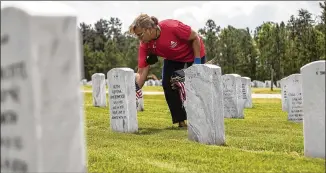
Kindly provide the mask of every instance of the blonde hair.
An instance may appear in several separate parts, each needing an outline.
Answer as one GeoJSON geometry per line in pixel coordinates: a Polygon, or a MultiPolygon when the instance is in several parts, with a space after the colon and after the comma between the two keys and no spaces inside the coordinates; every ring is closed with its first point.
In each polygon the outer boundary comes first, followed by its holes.
{"type": "Polygon", "coordinates": [[[145,14],[140,14],[133,22],[130,26],[129,29],[129,33],[134,34],[134,31],[136,27],[138,27],[147,29],[152,28],[156,28],[158,24],[158,19],[156,17],[152,16],[150,17],[149,15],[145,14]]]}

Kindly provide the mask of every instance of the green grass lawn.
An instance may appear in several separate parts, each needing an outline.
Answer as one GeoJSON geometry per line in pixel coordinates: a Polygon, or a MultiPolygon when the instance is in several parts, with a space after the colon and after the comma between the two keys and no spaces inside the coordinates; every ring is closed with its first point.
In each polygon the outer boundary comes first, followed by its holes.
{"type": "MultiPolygon", "coordinates": [[[[252,93],[257,94],[280,94],[281,92],[280,88],[273,88],[273,91],[270,90],[270,88],[252,88],[252,93]]],[[[143,91],[162,91],[163,93],[163,89],[162,86],[144,86],[143,89],[143,91]]],[[[92,89],[92,87],[90,86],[82,86],[82,89],[86,91],[91,91],[92,89]]]]}
{"type": "Polygon", "coordinates": [[[279,88],[273,88],[273,90],[272,92],[270,88],[250,88],[252,89],[252,93],[257,94],[281,94],[281,89],[279,88]]]}
{"type": "Polygon", "coordinates": [[[128,134],[115,132],[111,131],[108,107],[104,108],[93,107],[91,93],[85,93],[85,107],[87,134],[88,166],[88,172],[120,172],[140,173],[151,172],[155,173],[166,172],[196,172],[200,173],[213,172],[215,173],[226,172],[236,173],[241,172],[308,172],[325,172],[325,159],[319,159],[307,158],[303,156],[303,134],[302,123],[292,123],[287,121],[286,113],[282,112],[280,99],[253,99],[254,108],[249,109],[245,109],[245,119],[225,119],[226,141],[226,146],[221,146],[205,145],[187,140],[187,129],[179,129],[171,123],[171,119],[164,96],[154,96],[144,95],[144,103],[145,111],[138,113],[139,132],[135,134],[128,134]]]}

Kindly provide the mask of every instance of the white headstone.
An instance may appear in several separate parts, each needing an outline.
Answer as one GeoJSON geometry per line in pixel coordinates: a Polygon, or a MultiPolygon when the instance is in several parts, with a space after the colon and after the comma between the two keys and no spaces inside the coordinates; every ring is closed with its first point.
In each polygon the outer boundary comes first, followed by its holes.
{"type": "Polygon", "coordinates": [[[255,80],[252,82],[254,83],[254,87],[259,88],[264,88],[265,87],[265,83],[261,81],[255,80]]]}
{"type": "Polygon", "coordinates": [[[155,82],[154,80],[155,86],[160,86],[160,81],[159,80],[155,80],[155,82]]]}
{"type": "Polygon", "coordinates": [[[265,83],[261,81],[257,81],[257,84],[258,88],[264,88],[265,87],[265,83]]]}
{"type": "Polygon", "coordinates": [[[302,89],[302,81],[301,74],[293,74],[289,76],[288,76],[286,82],[287,80],[288,93],[287,91],[288,113],[288,119],[289,121],[298,122],[302,122],[303,118],[303,108],[302,89]]]}
{"type": "Polygon", "coordinates": [[[107,103],[106,94],[106,87],[105,74],[101,73],[97,73],[93,74],[91,78],[92,78],[92,83],[93,83],[92,87],[93,105],[93,106],[98,107],[106,107],[107,103]]]}
{"type": "MultiPolygon", "coordinates": [[[[271,80],[266,80],[265,83],[265,88],[270,88],[272,84],[271,80]]],[[[273,82],[273,88],[276,88],[275,84],[273,82]]]]}
{"type": "Polygon", "coordinates": [[[207,144],[221,145],[225,144],[224,116],[223,115],[223,98],[221,72],[221,68],[215,65],[207,64],[203,65],[194,65],[190,67],[185,70],[185,81],[186,95],[185,108],[187,113],[188,125],[188,138],[193,141],[196,141],[200,143],[207,144]]]}
{"type": "Polygon", "coordinates": [[[325,66],[326,60],[321,60],[310,63],[306,65],[301,68],[302,81],[303,103],[304,121],[303,125],[304,133],[304,155],[310,157],[325,158],[325,66]]]}
{"type": "Polygon", "coordinates": [[[80,85],[81,71],[81,48],[76,15],[71,9],[57,2],[12,2],[1,8],[1,172],[61,172],[65,173],[72,172],[87,172],[86,165],[86,153],[83,109],[81,109],[83,101],[80,85]]]}
{"type": "Polygon", "coordinates": [[[223,91],[224,117],[227,118],[243,118],[243,105],[241,109],[241,99],[240,101],[241,96],[240,91],[241,93],[241,80],[239,75],[233,74],[224,74],[226,75],[222,75],[223,87],[223,91]]]}
{"type": "Polygon", "coordinates": [[[271,84],[270,86],[271,82],[272,81],[265,80],[264,85],[265,83],[265,88],[270,88],[271,84]]]}
{"type": "Polygon", "coordinates": [[[251,86],[251,79],[248,77],[241,77],[242,85],[242,89],[243,97],[245,100],[245,108],[252,108],[252,101],[251,86]]]}
{"type": "Polygon", "coordinates": [[[111,128],[113,131],[129,133],[133,133],[138,131],[138,124],[137,117],[136,102],[135,79],[133,70],[129,68],[113,68],[107,73],[108,83],[109,93],[108,91],[109,99],[110,119],[111,128]]]}
{"type": "Polygon", "coordinates": [[[280,80],[279,79],[276,83],[277,85],[276,86],[277,88],[281,88],[280,80]]]}
{"type": "Polygon", "coordinates": [[[288,92],[287,89],[288,91],[287,86],[287,78],[285,77],[283,78],[282,78],[280,82],[281,88],[281,98],[282,106],[282,110],[287,112],[288,108],[287,110],[288,105],[287,96],[288,95],[287,92],[288,92]]]}
{"type": "Polygon", "coordinates": [[[82,85],[86,85],[87,83],[87,79],[83,79],[82,81],[82,85]]]}
{"type": "Polygon", "coordinates": [[[148,82],[148,86],[155,86],[155,83],[153,79],[149,79],[148,82]]]}

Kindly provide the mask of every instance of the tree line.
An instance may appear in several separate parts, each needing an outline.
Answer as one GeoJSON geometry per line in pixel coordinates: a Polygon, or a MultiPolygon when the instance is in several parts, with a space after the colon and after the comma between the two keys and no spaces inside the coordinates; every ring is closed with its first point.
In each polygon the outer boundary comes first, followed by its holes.
{"type": "MultiPolygon", "coordinates": [[[[307,9],[299,9],[297,14],[291,16],[288,21],[278,23],[267,21],[258,26],[253,31],[248,28],[236,28],[230,25],[226,27],[222,28],[216,23],[212,19],[208,19],[204,26],[197,31],[203,38],[205,43],[207,59],[219,65],[222,69],[222,74],[234,73],[249,77],[253,80],[271,80],[275,81],[294,73],[299,73],[302,66],[310,62],[323,59],[326,60],[326,26],[325,22],[326,18],[326,1],[319,3],[321,11],[315,18],[307,9]]],[[[137,60],[139,41],[127,32],[122,33],[122,24],[120,19],[115,17],[110,17],[110,19],[101,19],[94,24],[80,23],[80,29],[82,36],[84,63],[84,78],[90,80],[93,73],[102,73],[106,74],[110,69],[117,67],[128,67],[137,71],[137,60]]],[[[163,62],[162,58],[159,58],[159,62],[152,66],[150,72],[161,79],[161,70],[163,62]]]]}

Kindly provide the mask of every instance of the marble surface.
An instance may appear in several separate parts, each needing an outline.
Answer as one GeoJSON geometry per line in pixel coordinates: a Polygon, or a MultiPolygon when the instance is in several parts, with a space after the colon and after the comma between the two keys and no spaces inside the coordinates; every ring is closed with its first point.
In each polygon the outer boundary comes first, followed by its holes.
{"type": "Polygon", "coordinates": [[[302,87],[302,79],[301,74],[293,74],[289,76],[288,76],[286,82],[287,80],[287,94],[288,118],[289,121],[298,122],[302,122],[303,120],[303,106],[302,87]]]}
{"type": "Polygon", "coordinates": [[[325,60],[321,60],[310,63],[306,65],[301,68],[302,82],[303,103],[304,121],[303,125],[304,133],[304,156],[310,157],[325,158],[325,64],[325,60]]]}
{"type": "Polygon", "coordinates": [[[278,81],[276,81],[277,86],[276,84],[277,89],[278,88],[281,88],[280,81],[279,79],[278,81]]]}
{"type": "Polygon", "coordinates": [[[238,111],[237,102],[238,104],[236,93],[236,84],[235,77],[229,74],[224,74],[226,75],[222,75],[223,91],[223,95],[224,113],[224,117],[227,118],[237,117],[238,111]]]}
{"type": "Polygon", "coordinates": [[[285,78],[282,78],[280,82],[281,88],[281,94],[282,110],[286,112],[288,111],[288,110],[287,93],[287,77],[283,77],[285,78]]]}
{"type": "Polygon", "coordinates": [[[254,86],[254,87],[259,88],[264,88],[265,87],[265,83],[261,81],[255,80],[253,80],[254,86]]]}
{"type": "Polygon", "coordinates": [[[245,108],[252,108],[252,98],[251,83],[251,79],[248,77],[241,77],[241,79],[243,86],[242,90],[243,96],[245,100],[245,108]]]}
{"type": "Polygon", "coordinates": [[[212,145],[225,145],[225,131],[224,126],[222,85],[221,72],[221,68],[215,65],[207,64],[200,64],[191,66],[185,70],[185,83],[186,95],[185,108],[187,113],[188,121],[188,136],[189,140],[196,141],[200,143],[212,145]]]}
{"type": "MultiPolygon", "coordinates": [[[[266,80],[265,83],[265,88],[270,88],[271,86],[271,80],[266,80]]],[[[275,84],[273,84],[273,88],[276,88],[275,84]]]]}
{"type": "Polygon", "coordinates": [[[106,91],[106,87],[105,74],[101,73],[96,73],[91,76],[92,80],[92,92],[93,102],[93,106],[98,107],[105,107],[107,106],[106,91]]]}
{"type": "Polygon", "coordinates": [[[224,102],[223,100],[224,106],[224,117],[227,118],[244,118],[243,109],[244,109],[244,105],[242,97],[241,86],[241,76],[237,74],[224,74],[226,75],[222,75],[223,87],[223,96],[224,102]]]}
{"type": "MultiPolygon", "coordinates": [[[[86,154],[83,112],[80,108],[83,102],[82,94],[80,90],[81,68],[81,53],[80,40],[77,28],[77,19],[75,15],[60,15],[55,17],[51,16],[52,8],[44,8],[41,2],[37,9],[31,4],[25,3],[26,8],[1,8],[1,95],[4,99],[1,104],[1,115],[6,115],[6,121],[1,120],[1,153],[2,163],[6,162],[18,164],[21,172],[86,172],[86,154]],[[10,142],[16,143],[10,146],[10,142]]],[[[1,172],[11,172],[13,168],[1,164],[1,172]]]]}
{"type": "Polygon", "coordinates": [[[107,74],[108,85],[109,91],[108,90],[109,100],[110,123],[112,131],[127,133],[133,133],[138,131],[138,125],[136,105],[135,77],[133,69],[127,68],[112,68],[107,74]]]}
{"type": "Polygon", "coordinates": [[[81,85],[85,86],[86,84],[87,86],[87,79],[82,79],[81,81],[81,85]]]}

